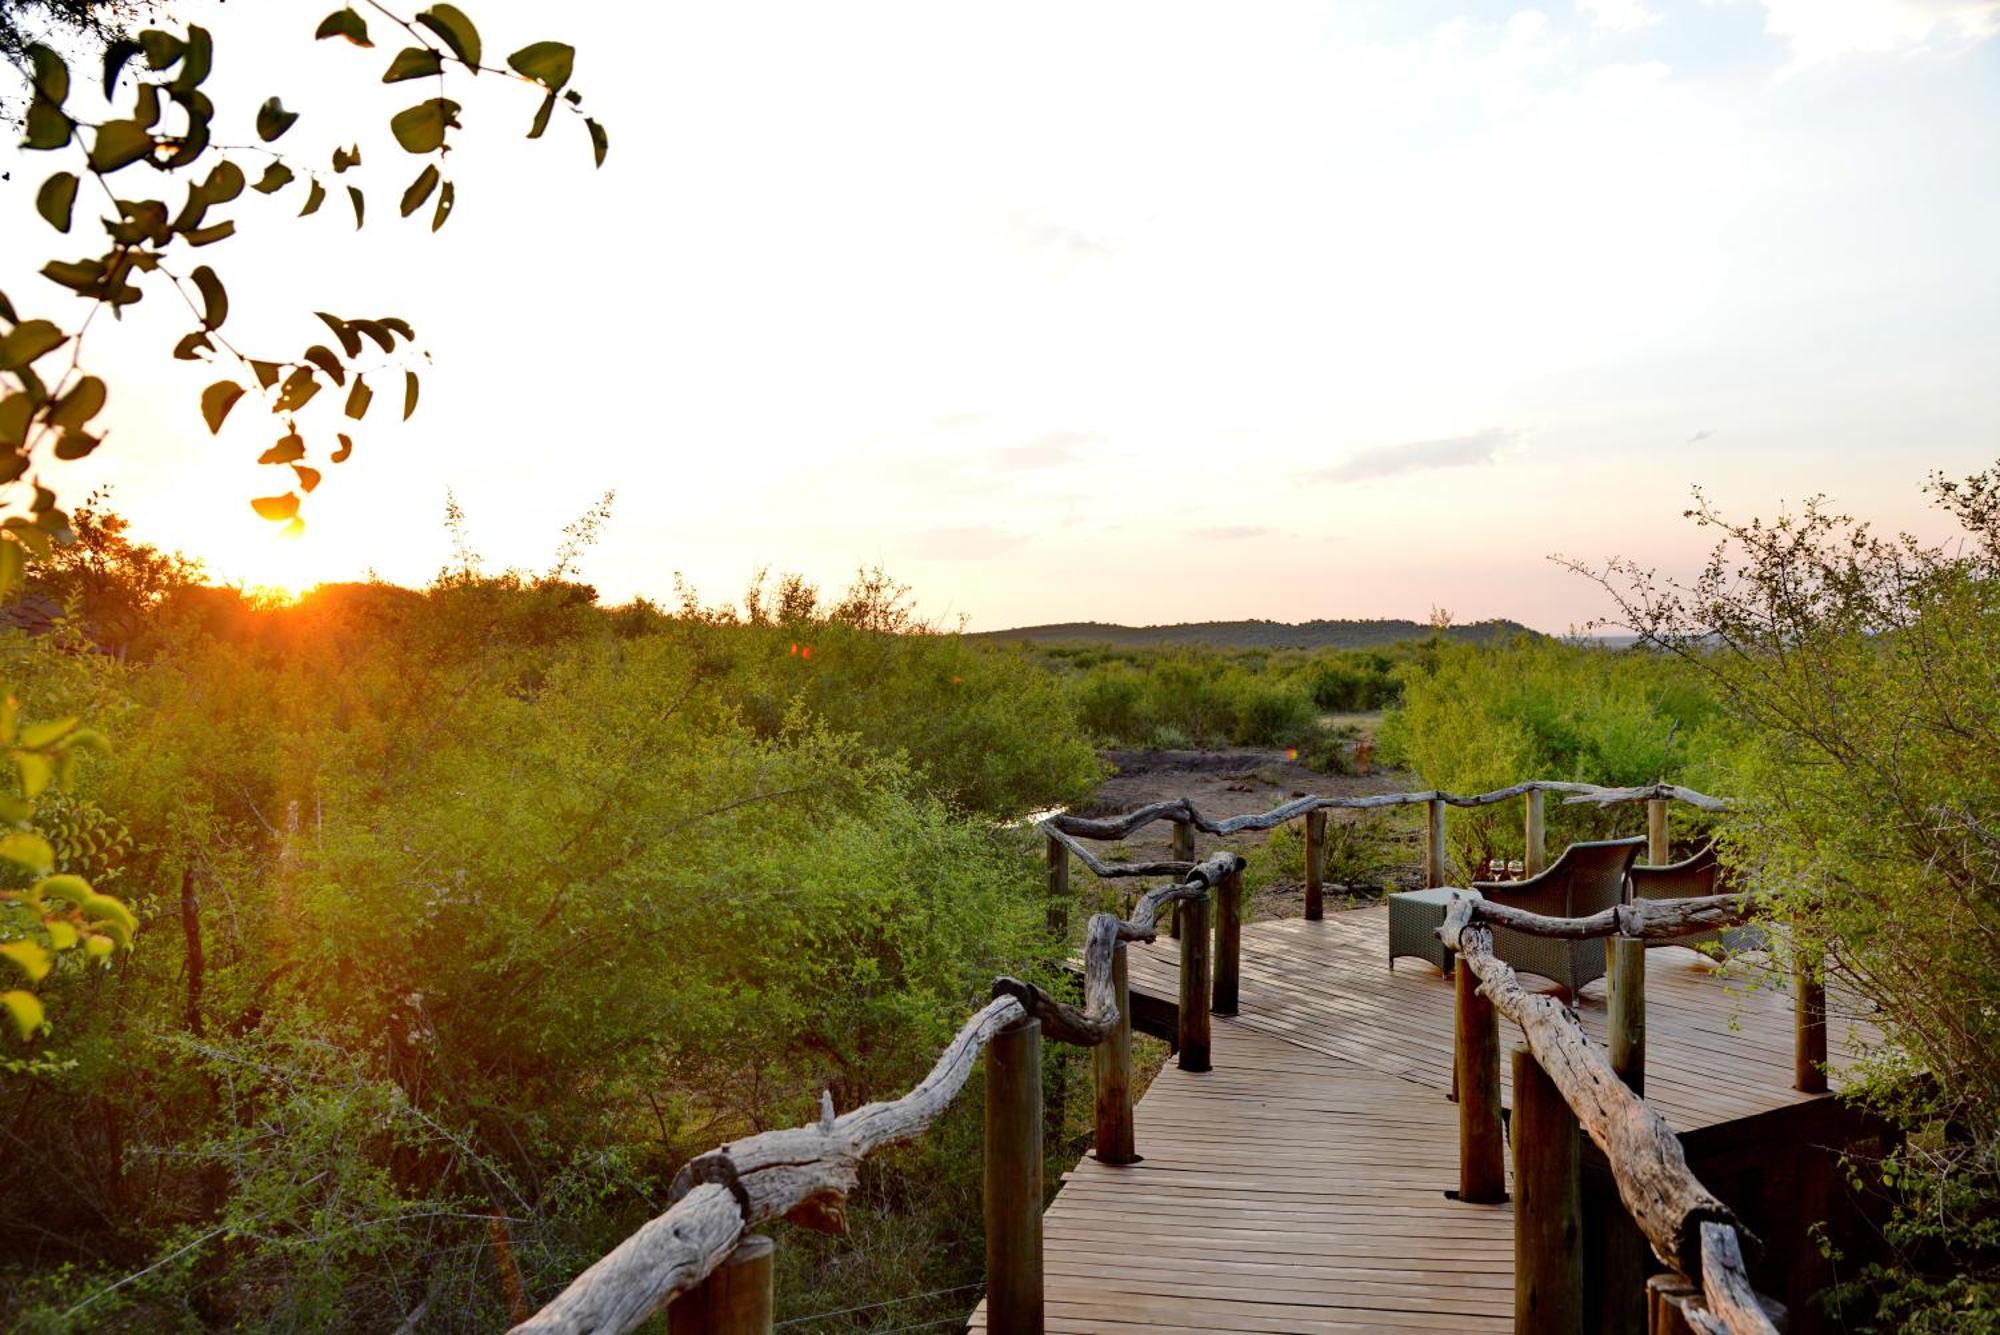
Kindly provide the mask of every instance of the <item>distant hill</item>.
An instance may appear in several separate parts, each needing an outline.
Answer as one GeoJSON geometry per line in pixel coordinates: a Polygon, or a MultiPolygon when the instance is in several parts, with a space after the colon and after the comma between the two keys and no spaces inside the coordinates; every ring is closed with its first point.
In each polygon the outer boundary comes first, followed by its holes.
{"type": "MultiPolygon", "coordinates": [[[[968,637],[1011,642],[1108,645],[1118,647],[1199,646],[1218,648],[1369,649],[1427,638],[1430,626],[1410,620],[1318,620],[1295,624],[1260,620],[1204,622],[1138,627],[1096,622],[1061,623],[983,632],[968,637]]],[[[1521,635],[1540,636],[1526,626],[1507,619],[1448,627],[1445,637],[1456,642],[1484,642],[1521,635]]]]}

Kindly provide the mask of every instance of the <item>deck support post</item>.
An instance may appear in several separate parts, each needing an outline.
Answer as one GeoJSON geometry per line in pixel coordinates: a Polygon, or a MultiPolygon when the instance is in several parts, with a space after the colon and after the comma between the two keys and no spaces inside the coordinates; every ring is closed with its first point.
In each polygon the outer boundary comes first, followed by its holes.
{"type": "Polygon", "coordinates": [[[1305,869],[1306,879],[1304,916],[1307,921],[1322,921],[1324,913],[1323,885],[1325,844],[1328,814],[1324,809],[1318,809],[1307,813],[1305,821],[1305,869]]]}
{"type": "Polygon", "coordinates": [[[1136,1152],[1131,1079],[1131,1014],[1126,943],[1117,942],[1112,954],[1112,988],[1119,1019],[1109,1036],[1092,1050],[1095,1081],[1095,1156],[1100,1163],[1123,1165],[1140,1161],[1136,1152]]]}
{"type": "Polygon", "coordinates": [[[1441,798],[1433,796],[1428,802],[1425,851],[1425,882],[1427,888],[1439,888],[1445,884],[1445,804],[1441,798]]]}
{"type": "Polygon", "coordinates": [[[1669,850],[1668,799],[1656,797],[1647,800],[1648,833],[1648,861],[1651,866],[1666,866],[1670,859],[1669,850]]]}
{"type": "Polygon", "coordinates": [[[769,1335],[774,1325],[774,1242],[761,1234],[745,1234],[728,1257],[698,1285],[676,1296],[667,1306],[667,1323],[676,1335],[769,1335]]]}
{"type": "Polygon", "coordinates": [[[1794,1089],[1807,1093],[1823,1093],[1828,1091],[1826,1002],[1823,983],[1819,976],[1820,960],[1816,953],[1801,949],[1796,931],[1794,937],[1795,1049],[1794,1089]]]}
{"type": "Polygon", "coordinates": [[[1524,851],[1523,876],[1529,877],[1539,873],[1546,866],[1545,792],[1535,787],[1526,794],[1525,808],[1524,851]]]}
{"type": "Polygon", "coordinates": [[[1227,873],[1216,891],[1214,913],[1213,978],[1210,1008],[1215,1015],[1236,1015],[1239,1008],[1242,911],[1242,871],[1238,869],[1227,873]]]}
{"type": "Polygon", "coordinates": [[[1180,962],[1178,1004],[1178,1065],[1180,1069],[1196,1072],[1210,1071],[1210,895],[1205,891],[1200,897],[1179,901],[1183,931],[1180,940],[1180,962]]]}
{"type": "Polygon", "coordinates": [[[1490,1001],[1478,992],[1479,979],[1469,966],[1454,970],[1456,1006],[1454,1059],[1460,1130],[1460,1167],[1459,1200],[1469,1203],[1495,1203],[1506,1199],[1506,1188],[1500,1079],[1500,1038],[1497,1015],[1490,1001]]]}
{"type": "Polygon", "coordinates": [[[1041,1023],[1027,1017],[998,1032],[987,1045],[984,1138],[984,1210],[986,1230],[987,1328],[998,1335],[1040,1335],[1044,1324],[1042,1233],[1043,1200],[1041,1023]]]}
{"type": "Polygon", "coordinates": [[[1646,947],[1643,939],[1620,936],[1607,939],[1609,958],[1607,1009],[1607,1046],[1611,1068],[1634,1094],[1644,1097],[1646,995],[1646,947]]]}
{"type": "MultiPolygon", "coordinates": [[[[1195,859],[1194,850],[1194,828],[1190,820],[1174,820],[1172,826],[1171,858],[1176,861],[1192,863],[1195,859]]],[[[1176,939],[1180,939],[1183,929],[1179,902],[1169,908],[1169,934],[1176,939]]]]}
{"type": "Polygon", "coordinates": [[[1515,1172],[1514,1196],[1515,1326],[1516,1335],[1583,1335],[1582,1290],[1580,1136],[1577,1120],[1559,1089],[1527,1050],[1514,1052],[1512,1129],[1515,1172]]]}
{"type": "Polygon", "coordinates": [[[1048,928],[1052,933],[1065,933],[1068,927],[1070,890],[1068,848],[1053,837],[1048,837],[1046,841],[1047,875],[1047,891],[1046,920],[1048,928]]]}

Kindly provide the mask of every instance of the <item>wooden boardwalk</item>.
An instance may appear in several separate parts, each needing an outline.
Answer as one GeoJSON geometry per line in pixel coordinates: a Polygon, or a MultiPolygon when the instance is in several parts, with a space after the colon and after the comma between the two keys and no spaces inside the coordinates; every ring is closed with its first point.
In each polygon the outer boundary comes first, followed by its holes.
{"type": "MultiPolygon", "coordinates": [[[[1137,1106],[1138,1165],[1108,1168],[1087,1157],[1068,1175],[1045,1217],[1045,1286],[1049,1331],[1504,1331],[1512,1329],[1512,1208],[1464,1205],[1445,1195],[1457,1182],[1457,1118],[1449,1094],[1454,993],[1435,968],[1413,958],[1388,969],[1384,905],[1306,921],[1288,918],[1244,927],[1240,1016],[1213,1021],[1213,1072],[1192,1075],[1168,1063],[1137,1106]]],[[[1793,1011],[1789,993],[1719,973],[1693,951],[1671,947],[1648,952],[1647,1098],[1683,1133],[1808,1101],[1791,1089],[1793,1011]]],[[[1142,1004],[1172,1006],[1177,990],[1177,943],[1129,946],[1131,988],[1142,1004]]],[[[1586,1031],[1603,1041],[1603,983],[1586,987],[1577,1008],[1586,1031]]],[[[1843,1024],[1830,1025],[1830,1048],[1842,1048],[1843,1024]]]]}

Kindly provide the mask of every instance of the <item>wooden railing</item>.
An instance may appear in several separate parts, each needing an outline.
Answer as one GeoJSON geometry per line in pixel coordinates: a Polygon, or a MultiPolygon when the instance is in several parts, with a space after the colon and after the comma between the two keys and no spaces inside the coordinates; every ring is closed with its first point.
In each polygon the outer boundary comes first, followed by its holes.
{"type": "MultiPolygon", "coordinates": [[[[1131,1090],[1131,1024],[1125,952],[1127,941],[1152,941],[1161,908],[1179,903],[1204,925],[1211,898],[1231,907],[1239,901],[1243,860],[1232,852],[1181,867],[1182,879],[1146,892],[1126,919],[1096,913],[1086,927],[1083,1006],[1073,1007],[1018,979],[995,979],[993,1000],[962,1026],[926,1077],[902,1097],[837,1115],[826,1095],[817,1124],[768,1132],[727,1144],[688,1163],[675,1178],[670,1208],[633,1233],[514,1331],[576,1335],[623,1335],[666,1306],[674,1335],[747,1335],[772,1329],[773,1244],[751,1230],[781,1217],[813,1229],[843,1231],[845,1198],[856,1184],[859,1165],[872,1151],[920,1135],[963,1088],[982,1049],[986,1054],[985,1194],[989,1330],[1009,1335],[1042,1330],[1042,1116],[1040,1038],[1093,1048],[1097,1080],[1095,1153],[1107,1163],[1135,1162],[1131,1090]]],[[[1182,937],[1180,1064],[1190,1069],[1208,1070],[1209,965],[1205,925],[1182,937]]]]}
{"type": "Polygon", "coordinates": [[[1660,1335],[1776,1335],[1783,1309],[1755,1294],[1744,1266],[1737,1217],[1690,1172],[1677,1135],[1642,1098],[1645,943],[1740,924],[1751,914],[1746,896],[1626,904],[1586,918],[1554,920],[1467,894],[1455,895],[1437,935],[1458,959],[1454,1054],[1460,1116],[1461,1200],[1491,1203],[1505,1198],[1497,1017],[1503,1015],[1520,1027],[1527,1049],[1514,1054],[1512,1131],[1514,1168],[1516,1331],[1524,1335],[1585,1330],[1580,1178],[1577,1152],[1579,1127],[1603,1152],[1627,1212],[1670,1275],[1646,1280],[1643,1256],[1610,1246],[1603,1254],[1606,1330],[1632,1330],[1660,1335]],[[1610,943],[1609,1050],[1591,1045],[1572,1012],[1550,996],[1528,992],[1493,950],[1492,927],[1573,941],[1600,938],[1610,943]]]}

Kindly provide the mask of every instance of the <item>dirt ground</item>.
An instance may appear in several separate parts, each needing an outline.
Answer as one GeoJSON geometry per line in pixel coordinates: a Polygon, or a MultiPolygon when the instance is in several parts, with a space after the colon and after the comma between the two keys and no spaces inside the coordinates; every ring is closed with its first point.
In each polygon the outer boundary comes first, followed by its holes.
{"type": "MultiPolygon", "coordinates": [[[[1414,786],[1411,776],[1399,770],[1378,770],[1366,775],[1323,774],[1289,759],[1282,749],[1236,748],[1214,751],[1110,750],[1102,754],[1115,771],[1088,801],[1072,809],[1079,815],[1097,817],[1117,814],[1153,802],[1186,796],[1205,816],[1220,819],[1265,811],[1302,795],[1356,796],[1408,790],[1414,786]]],[[[1299,915],[1303,904],[1303,877],[1274,869],[1275,858],[1260,857],[1272,834],[1249,832],[1220,840],[1197,834],[1197,851],[1203,853],[1229,846],[1249,858],[1247,917],[1252,920],[1299,915]]],[[[1100,855],[1119,862],[1170,858],[1172,825],[1158,821],[1118,844],[1100,846],[1100,855]]],[[[1365,902],[1381,894],[1381,886],[1354,886],[1346,892],[1330,884],[1326,888],[1329,909],[1346,900],[1365,902]]],[[[1362,819],[1382,821],[1381,813],[1330,812],[1330,820],[1362,819]]]]}

